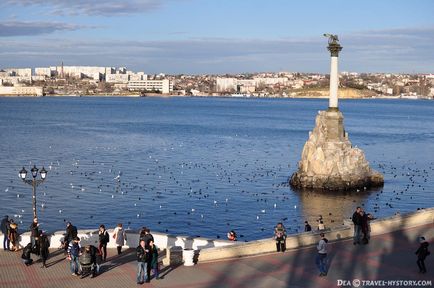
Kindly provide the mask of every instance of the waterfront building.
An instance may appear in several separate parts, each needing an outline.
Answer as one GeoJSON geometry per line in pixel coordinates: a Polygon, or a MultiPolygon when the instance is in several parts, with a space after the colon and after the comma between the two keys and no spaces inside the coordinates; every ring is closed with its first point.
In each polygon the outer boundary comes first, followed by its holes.
{"type": "Polygon", "coordinates": [[[103,80],[105,80],[106,76],[106,75],[114,73],[113,72],[113,68],[111,67],[86,66],[65,66],[61,65],[63,66],[56,66],[57,75],[60,75],[78,78],[80,79],[85,78],[90,78],[98,81],[103,80]]]}
{"type": "Polygon", "coordinates": [[[173,82],[167,79],[163,79],[165,80],[145,80],[133,81],[129,81],[127,86],[128,90],[133,91],[159,91],[163,94],[169,94],[174,91],[173,90],[173,82]]]}
{"type": "Polygon", "coordinates": [[[120,74],[116,73],[118,74],[107,74],[105,78],[106,82],[111,83],[125,84],[128,83],[129,79],[129,75],[127,74],[120,74]]]}
{"type": "Polygon", "coordinates": [[[251,93],[256,91],[256,80],[252,79],[246,79],[226,78],[217,78],[216,89],[217,87],[217,92],[229,92],[233,91],[243,93],[251,93]]]}
{"type": "Polygon", "coordinates": [[[31,86],[0,86],[0,96],[43,96],[43,87],[31,86]]]}

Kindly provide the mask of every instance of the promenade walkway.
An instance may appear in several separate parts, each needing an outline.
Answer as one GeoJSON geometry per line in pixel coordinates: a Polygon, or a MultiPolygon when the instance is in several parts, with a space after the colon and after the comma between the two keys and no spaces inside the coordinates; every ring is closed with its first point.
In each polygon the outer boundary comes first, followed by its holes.
{"type": "MultiPolygon", "coordinates": [[[[319,277],[314,261],[316,253],[315,247],[307,247],[289,251],[245,258],[206,263],[200,263],[192,267],[179,266],[170,268],[162,266],[162,273],[163,279],[138,286],[135,281],[136,263],[133,249],[126,250],[119,256],[115,255],[115,251],[110,249],[108,261],[102,265],[102,273],[94,279],[88,278],[81,279],[76,276],[72,276],[69,270],[69,264],[60,251],[52,251],[52,256],[48,261],[48,268],[42,269],[39,262],[27,267],[20,260],[21,253],[5,252],[1,249],[0,256],[0,287],[71,287],[75,288],[82,287],[170,287],[187,288],[202,287],[207,288],[220,287],[338,287],[338,280],[414,280],[431,281],[430,285],[420,287],[434,287],[434,243],[430,248],[432,255],[428,256],[426,262],[428,273],[424,274],[419,274],[417,269],[415,252],[418,246],[417,237],[423,234],[431,243],[434,239],[434,224],[429,224],[373,237],[369,245],[359,246],[354,246],[351,240],[343,240],[329,244],[329,255],[330,269],[327,277],[319,277]]],[[[385,285],[369,286],[362,283],[359,287],[405,287],[404,285],[393,286],[389,281],[385,285]]],[[[407,287],[416,287],[415,281],[407,287]]],[[[427,284],[422,281],[418,284],[427,284]]]]}

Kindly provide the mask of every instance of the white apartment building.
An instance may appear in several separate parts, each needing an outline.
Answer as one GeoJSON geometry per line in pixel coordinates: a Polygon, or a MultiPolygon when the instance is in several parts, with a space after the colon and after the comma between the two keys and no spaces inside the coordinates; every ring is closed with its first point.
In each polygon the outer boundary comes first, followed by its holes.
{"type": "Polygon", "coordinates": [[[128,83],[129,79],[129,75],[127,74],[106,74],[106,82],[111,83],[117,83],[121,84],[124,83],[124,84],[128,83]]]}
{"type": "Polygon", "coordinates": [[[24,86],[0,86],[0,95],[9,96],[43,96],[43,87],[29,86],[30,87],[24,86]]]}
{"type": "Polygon", "coordinates": [[[65,77],[67,76],[79,78],[87,77],[96,80],[104,80],[106,75],[108,74],[112,74],[114,68],[110,67],[87,66],[56,66],[57,75],[59,75],[65,77]]]}
{"type": "Polygon", "coordinates": [[[256,88],[260,85],[272,86],[278,84],[285,85],[289,85],[289,80],[285,77],[272,78],[274,77],[255,77],[254,79],[250,79],[244,80],[245,79],[227,78],[217,78],[217,82],[216,84],[217,88],[217,92],[227,92],[234,91],[244,93],[250,93],[255,92],[256,88]]]}
{"type": "Polygon", "coordinates": [[[11,76],[15,76],[29,78],[32,76],[32,69],[30,68],[7,68],[2,70],[8,73],[10,77],[11,76]]]}
{"type": "Polygon", "coordinates": [[[35,75],[38,76],[51,77],[56,75],[56,72],[55,67],[36,67],[35,70],[35,75]],[[52,69],[53,68],[55,69],[52,69]]]}
{"type": "Polygon", "coordinates": [[[145,80],[133,81],[129,81],[127,86],[128,90],[133,91],[141,91],[145,90],[150,91],[155,90],[159,91],[163,94],[169,94],[174,91],[173,90],[173,82],[167,79],[163,79],[165,80],[145,80]]]}
{"type": "Polygon", "coordinates": [[[288,83],[288,78],[282,77],[275,77],[277,78],[269,77],[265,78],[261,77],[255,77],[254,79],[256,83],[257,86],[261,84],[263,85],[267,85],[267,86],[279,84],[284,85],[286,86],[288,83]]]}

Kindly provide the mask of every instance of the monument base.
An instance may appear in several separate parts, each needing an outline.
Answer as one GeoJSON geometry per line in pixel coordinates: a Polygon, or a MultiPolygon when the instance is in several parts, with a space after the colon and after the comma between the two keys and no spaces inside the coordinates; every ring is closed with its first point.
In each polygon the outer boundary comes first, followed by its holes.
{"type": "Polygon", "coordinates": [[[382,174],[370,168],[369,164],[365,157],[364,153],[361,149],[352,147],[351,143],[348,138],[348,134],[344,130],[342,113],[336,109],[330,109],[327,111],[320,111],[316,118],[316,125],[304,147],[298,171],[291,176],[290,185],[296,188],[300,188],[334,190],[348,190],[358,188],[365,188],[382,186],[384,183],[384,178],[382,174]]]}

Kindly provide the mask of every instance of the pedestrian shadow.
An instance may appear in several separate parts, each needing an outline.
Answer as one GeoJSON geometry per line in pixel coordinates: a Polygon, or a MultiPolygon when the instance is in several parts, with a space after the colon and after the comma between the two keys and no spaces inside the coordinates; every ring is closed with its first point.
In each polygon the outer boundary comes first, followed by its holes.
{"type": "Polygon", "coordinates": [[[46,263],[46,267],[48,268],[57,264],[64,261],[66,259],[62,258],[60,258],[56,260],[48,263],[46,263]]]}
{"type": "Polygon", "coordinates": [[[176,269],[183,264],[179,263],[177,264],[172,264],[165,267],[159,271],[159,278],[163,279],[170,273],[176,269]]]}
{"type": "Polygon", "coordinates": [[[101,267],[100,268],[100,274],[107,272],[125,264],[132,262],[136,260],[136,255],[132,252],[136,251],[132,248],[129,248],[121,253],[120,255],[117,255],[109,258],[106,262],[102,263],[101,267]]]}

